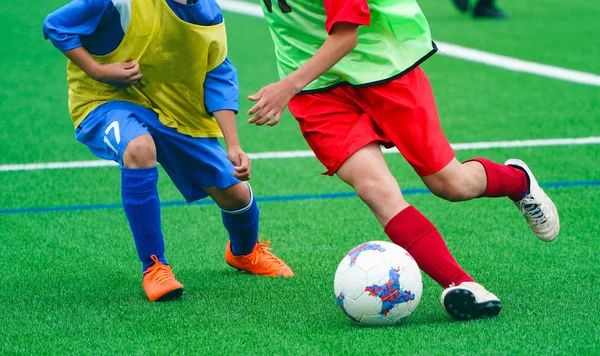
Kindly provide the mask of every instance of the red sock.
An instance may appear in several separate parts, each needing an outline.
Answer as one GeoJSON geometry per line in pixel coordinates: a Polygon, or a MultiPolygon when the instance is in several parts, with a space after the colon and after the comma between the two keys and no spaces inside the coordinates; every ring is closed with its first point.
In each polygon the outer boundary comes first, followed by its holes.
{"type": "Polygon", "coordinates": [[[515,167],[498,164],[484,158],[476,158],[466,161],[476,161],[483,165],[487,176],[487,188],[483,195],[485,197],[508,197],[514,201],[520,200],[529,187],[528,179],[524,171],[515,167]]]}
{"type": "Polygon", "coordinates": [[[444,288],[449,286],[454,283],[456,285],[466,281],[474,281],[460,266],[453,257],[447,247],[442,237],[434,225],[414,207],[410,206],[391,219],[385,227],[385,232],[394,243],[402,247],[410,253],[422,270],[444,288]]]}

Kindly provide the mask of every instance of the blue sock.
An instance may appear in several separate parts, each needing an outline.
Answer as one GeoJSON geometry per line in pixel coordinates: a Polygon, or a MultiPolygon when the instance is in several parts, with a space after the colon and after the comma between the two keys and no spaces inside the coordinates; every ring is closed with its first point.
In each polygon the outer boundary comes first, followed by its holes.
{"type": "Polygon", "coordinates": [[[259,214],[259,209],[253,196],[251,188],[250,190],[251,200],[247,207],[234,211],[222,210],[222,220],[225,227],[228,231],[231,244],[231,250],[234,255],[246,255],[252,252],[258,240],[259,214]]]}
{"type": "Polygon", "coordinates": [[[142,263],[142,270],[144,271],[155,263],[151,259],[151,255],[156,255],[161,262],[167,264],[164,254],[164,243],[161,226],[160,207],[160,202],[157,189],[158,175],[158,171],[157,167],[141,169],[133,169],[122,167],[122,198],[124,210],[131,228],[139,258],[142,263]]]}

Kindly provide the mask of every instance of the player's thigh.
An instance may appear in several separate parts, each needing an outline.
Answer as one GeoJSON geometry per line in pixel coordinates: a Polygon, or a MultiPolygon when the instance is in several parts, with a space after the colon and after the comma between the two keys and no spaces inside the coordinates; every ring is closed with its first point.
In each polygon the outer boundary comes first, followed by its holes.
{"type": "Polygon", "coordinates": [[[241,182],[233,176],[234,165],[230,162],[224,149],[217,138],[203,138],[193,137],[180,133],[176,130],[166,126],[156,120],[155,122],[146,122],[150,127],[157,151],[157,159],[185,199],[190,202],[205,198],[209,195],[204,187],[213,187],[219,190],[224,190],[241,182]]]}
{"type": "Polygon", "coordinates": [[[383,132],[393,143],[417,173],[421,176],[426,176],[437,172],[448,165],[455,157],[454,152],[442,130],[432,90],[425,73],[419,67],[400,78],[385,84],[364,88],[358,90],[366,109],[383,132]]]}
{"type": "Polygon", "coordinates": [[[333,175],[344,162],[355,152],[371,142],[383,140],[369,116],[350,98],[345,93],[341,87],[321,93],[296,95],[290,102],[288,107],[298,122],[303,136],[319,160],[328,169],[324,174],[333,175]]]}
{"type": "Polygon", "coordinates": [[[87,146],[93,154],[102,159],[111,160],[122,163],[124,153],[130,143],[136,139],[145,135],[149,138],[150,133],[146,125],[142,122],[141,118],[151,115],[156,115],[154,112],[134,104],[121,102],[110,102],[96,108],[76,129],[75,134],[77,140],[87,146]]]}

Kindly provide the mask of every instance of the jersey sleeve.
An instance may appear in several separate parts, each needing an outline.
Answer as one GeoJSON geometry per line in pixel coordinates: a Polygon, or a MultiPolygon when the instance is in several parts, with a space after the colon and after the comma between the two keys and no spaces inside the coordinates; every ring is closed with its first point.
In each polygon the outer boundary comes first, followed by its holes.
{"type": "Polygon", "coordinates": [[[96,0],[73,0],[73,1],[52,13],[45,18],[43,25],[43,31],[45,39],[49,39],[58,50],[65,51],[80,47],[82,46],[79,36],[84,36],[92,34],[97,28],[107,10],[110,10],[112,2],[104,0],[100,1],[96,0]]]}
{"type": "Polygon", "coordinates": [[[331,30],[336,23],[345,22],[355,24],[359,26],[366,26],[370,25],[370,9],[367,0],[323,0],[327,19],[325,25],[327,32],[331,34],[331,30]]]}
{"type": "Polygon", "coordinates": [[[167,3],[173,12],[181,19],[189,23],[205,26],[210,26],[217,25],[223,22],[223,16],[219,4],[214,0],[195,1],[195,2],[185,4],[174,0],[168,0],[167,3]]]}
{"type": "Polygon", "coordinates": [[[239,91],[237,71],[227,57],[222,64],[206,74],[204,85],[205,106],[208,112],[212,114],[213,112],[223,110],[230,110],[237,113],[239,110],[239,91]]]}

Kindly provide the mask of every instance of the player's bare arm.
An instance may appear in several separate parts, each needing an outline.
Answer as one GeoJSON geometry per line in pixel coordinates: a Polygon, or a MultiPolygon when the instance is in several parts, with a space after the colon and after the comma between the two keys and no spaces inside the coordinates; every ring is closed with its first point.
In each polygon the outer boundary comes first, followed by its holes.
{"type": "Polygon", "coordinates": [[[138,83],[143,77],[140,71],[139,63],[135,61],[127,62],[121,62],[106,64],[100,64],[91,56],[87,50],[81,47],[66,51],[63,51],[64,55],[68,58],[93,79],[102,82],[119,87],[127,87],[138,83]]]}
{"type": "Polygon", "coordinates": [[[251,162],[247,154],[242,150],[237,130],[235,119],[235,113],[230,110],[222,110],[213,112],[213,115],[217,121],[223,133],[227,148],[227,154],[229,159],[235,166],[233,176],[239,180],[246,181],[250,179],[251,175],[251,162]]]}
{"type": "Polygon", "coordinates": [[[334,25],[330,35],[313,57],[292,74],[277,82],[266,86],[259,90],[256,94],[249,96],[250,100],[258,102],[248,111],[248,115],[255,115],[247,121],[258,126],[266,124],[271,127],[277,124],[283,111],[292,97],[299,93],[305,86],[329,70],[356,47],[358,39],[358,26],[354,24],[341,22],[334,25]]]}

